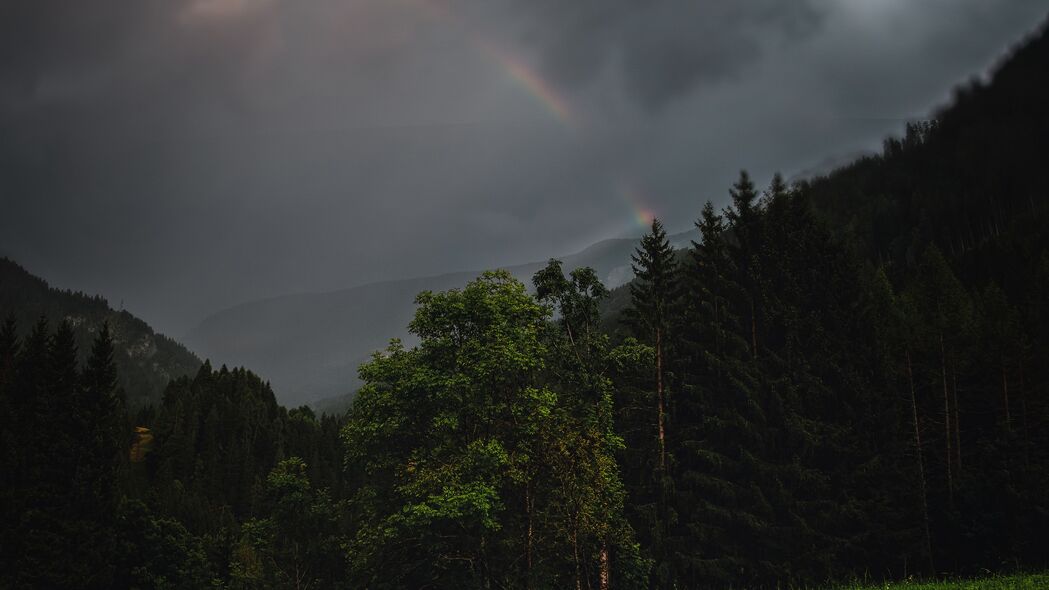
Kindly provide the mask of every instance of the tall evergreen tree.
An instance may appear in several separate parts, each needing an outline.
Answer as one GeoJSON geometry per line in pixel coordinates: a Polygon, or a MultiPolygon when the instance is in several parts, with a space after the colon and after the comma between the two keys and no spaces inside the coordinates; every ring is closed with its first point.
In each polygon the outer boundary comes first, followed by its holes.
{"type": "Polygon", "coordinates": [[[106,568],[96,568],[85,558],[88,547],[77,542],[77,537],[91,526],[74,507],[73,475],[77,467],[79,374],[77,368],[77,349],[71,325],[64,320],[53,334],[45,336],[46,322],[42,319],[27,341],[24,378],[32,382],[24,393],[31,393],[28,410],[24,418],[26,442],[24,460],[26,480],[23,489],[28,498],[22,509],[19,559],[17,567],[18,584],[36,587],[82,587],[106,584],[106,568]],[[39,357],[42,338],[46,338],[43,358],[39,357]]]}
{"type": "Polygon", "coordinates": [[[15,365],[16,358],[19,350],[20,344],[17,332],[17,327],[15,319],[12,315],[8,315],[0,327],[0,394],[6,395],[6,386],[12,381],[15,365]]]}
{"type": "Polygon", "coordinates": [[[666,448],[667,396],[667,351],[672,314],[678,294],[677,264],[663,226],[658,219],[654,219],[649,233],[642,237],[640,245],[632,256],[632,267],[636,279],[630,283],[631,306],[627,311],[627,318],[633,325],[637,337],[655,349],[655,365],[653,369],[657,411],[657,437],[659,448],[658,469],[665,474],[667,467],[666,448]]]}
{"type": "Polygon", "coordinates": [[[861,313],[870,330],[874,362],[881,365],[872,368],[885,377],[884,386],[890,390],[898,387],[901,393],[895,397],[902,423],[908,424],[898,438],[907,440],[910,468],[901,469],[899,483],[903,491],[895,493],[895,497],[914,498],[910,503],[918,518],[911,528],[918,531],[917,542],[907,539],[906,528],[892,532],[888,537],[899,539],[903,547],[915,546],[912,551],[919,562],[911,568],[926,575],[934,575],[937,571],[934,559],[928,476],[923,439],[924,428],[920,416],[914,364],[914,335],[910,320],[914,315],[906,306],[907,302],[896,295],[883,266],[868,277],[864,291],[865,298],[861,313]]]}
{"type": "MultiPolygon", "coordinates": [[[[4,474],[5,484],[0,487],[0,556],[6,557],[14,555],[15,538],[20,512],[22,480],[19,476],[21,468],[21,443],[19,437],[20,422],[22,417],[22,409],[15,383],[15,372],[18,366],[20,344],[17,334],[17,327],[13,316],[9,316],[0,327],[0,471],[4,474]]],[[[0,574],[0,581],[6,580],[7,576],[0,574]]]]}
{"type": "MultiPolygon", "coordinates": [[[[641,343],[651,347],[653,366],[640,368],[648,375],[649,384],[641,386],[647,391],[654,389],[656,454],[653,470],[642,475],[643,483],[634,495],[646,507],[645,523],[637,524],[650,540],[651,551],[655,560],[653,584],[658,587],[670,587],[674,577],[668,557],[667,535],[676,517],[671,511],[670,498],[673,486],[668,455],[670,411],[670,382],[671,371],[669,350],[674,340],[671,332],[679,296],[678,265],[662,224],[654,219],[649,233],[643,236],[632,257],[632,268],[636,277],[630,284],[631,305],[624,314],[641,343]]],[[[635,360],[644,359],[646,354],[632,355],[635,360]]]]}
{"type": "Polygon", "coordinates": [[[943,460],[944,488],[949,504],[953,504],[961,462],[960,433],[960,417],[955,386],[959,357],[972,328],[972,306],[971,301],[940,250],[934,245],[929,245],[923,253],[915,281],[905,295],[910,298],[910,304],[916,315],[919,344],[929,362],[929,380],[934,383],[943,410],[939,421],[942,426],[943,460]]]}
{"type": "Polygon", "coordinates": [[[82,385],[76,405],[79,416],[80,431],[78,435],[78,469],[74,477],[74,485],[81,496],[80,504],[106,521],[116,507],[122,467],[126,464],[130,436],[122,394],[117,388],[117,372],[114,360],[113,340],[107,323],[103,323],[96,337],[82,375],[82,385]]]}
{"type": "Polygon", "coordinates": [[[764,433],[767,426],[757,377],[739,312],[742,287],[737,282],[736,263],[729,255],[723,220],[708,201],[697,224],[702,241],[693,243],[686,274],[683,317],[680,329],[682,386],[678,407],[678,438],[674,447],[677,466],[676,502],[682,521],[673,538],[678,584],[685,586],[753,584],[770,578],[772,564],[765,562],[773,514],[764,490],[775,474],[765,460],[764,433]]]}
{"type": "Polygon", "coordinates": [[[748,308],[745,323],[749,328],[750,333],[749,337],[751,354],[756,359],[758,355],[758,305],[759,293],[757,261],[757,251],[761,230],[760,224],[762,207],[758,200],[758,194],[754,184],[746,170],[741,170],[738,180],[730,189],[731,205],[725,212],[725,216],[731,227],[734,239],[729,245],[737,262],[738,281],[744,287],[748,308]]]}

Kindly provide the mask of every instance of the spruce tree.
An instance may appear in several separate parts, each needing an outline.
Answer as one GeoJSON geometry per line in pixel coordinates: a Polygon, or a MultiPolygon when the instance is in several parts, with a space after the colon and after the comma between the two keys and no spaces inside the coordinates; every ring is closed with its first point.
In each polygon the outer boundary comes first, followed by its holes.
{"type": "MultiPolygon", "coordinates": [[[[0,486],[0,556],[9,557],[14,555],[15,538],[20,512],[19,507],[22,500],[20,471],[21,467],[20,461],[22,442],[19,438],[20,423],[22,414],[18,398],[18,392],[14,383],[20,346],[14,316],[9,316],[0,328],[0,470],[4,475],[4,485],[0,486]]],[[[8,579],[9,573],[0,573],[0,586],[8,579]]]]}
{"type": "Polygon", "coordinates": [[[662,224],[656,219],[652,221],[651,231],[642,237],[641,242],[632,257],[632,268],[636,277],[630,284],[631,306],[624,313],[641,343],[650,346],[653,352],[653,366],[646,368],[651,380],[646,388],[654,388],[655,398],[656,453],[654,470],[644,475],[646,482],[635,496],[648,507],[646,523],[638,525],[651,537],[651,549],[655,562],[653,572],[653,584],[658,587],[669,587],[673,584],[674,574],[668,556],[667,536],[676,516],[671,510],[670,500],[673,485],[669,468],[668,441],[670,397],[669,388],[670,366],[668,353],[673,341],[671,331],[679,295],[677,263],[662,224]]]}
{"type": "Polygon", "coordinates": [[[759,284],[757,263],[758,245],[761,231],[760,222],[761,205],[758,201],[758,194],[754,184],[746,170],[741,170],[738,180],[730,189],[731,205],[725,212],[725,216],[732,230],[734,240],[728,244],[736,261],[739,282],[745,289],[747,310],[744,322],[749,331],[750,352],[753,358],[758,358],[759,284]]]}
{"type": "Polygon", "coordinates": [[[84,484],[89,484],[95,496],[91,501],[96,503],[99,508],[115,508],[119,467],[124,464],[129,438],[122,395],[117,386],[117,371],[114,360],[113,340],[107,323],[103,323],[94,341],[82,375],[83,385],[78,405],[87,429],[82,444],[83,461],[93,467],[85,474],[78,474],[84,484]]]}
{"type": "Polygon", "coordinates": [[[774,477],[773,468],[766,463],[763,438],[766,425],[758,376],[753,365],[738,308],[742,288],[736,281],[736,264],[729,255],[723,221],[708,201],[697,224],[702,241],[692,243],[685,281],[683,322],[680,328],[682,387],[679,401],[678,438],[675,442],[676,478],[676,498],[682,522],[673,539],[678,584],[687,587],[706,585],[724,586],[760,583],[771,578],[771,564],[765,563],[773,515],[764,491],[774,477]]]}
{"type": "Polygon", "coordinates": [[[666,448],[667,412],[668,403],[666,354],[670,339],[668,334],[678,293],[677,263],[663,227],[658,219],[654,219],[649,233],[642,237],[640,245],[632,256],[632,268],[636,279],[630,283],[631,305],[626,314],[640,340],[652,346],[655,351],[655,366],[653,370],[657,411],[658,469],[665,475],[667,468],[666,448]]]}
{"type": "MultiPolygon", "coordinates": [[[[27,496],[20,535],[21,551],[17,568],[19,584],[36,587],[67,587],[99,584],[105,585],[105,577],[88,559],[88,547],[77,542],[92,526],[75,508],[73,483],[77,465],[78,435],[81,431],[77,403],[80,385],[77,367],[77,350],[72,327],[64,320],[47,341],[41,372],[34,375],[33,394],[25,419],[28,437],[24,464],[27,480],[23,489],[27,496]]],[[[47,324],[42,320],[28,340],[26,354],[38,355],[39,339],[47,324]]],[[[27,359],[27,363],[36,364],[40,359],[27,359]]]]}
{"type": "Polygon", "coordinates": [[[958,368],[959,356],[972,329],[972,303],[967,293],[938,247],[930,244],[923,253],[915,280],[905,294],[916,314],[918,340],[920,348],[930,370],[926,378],[934,386],[942,412],[938,420],[942,427],[942,463],[944,488],[949,506],[953,505],[961,464],[961,423],[955,384],[958,368]]]}
{"type": "MultiPolygon", "coordinates": [[[[21,443],[16,447],[15,458],[18,468],[12,472],[14,486],[27,489],[31,482],[36,481],[36,474],[39,468],[34,455],[40,451],[35,445],[38,435],[37,428],[44,426],[37,421],[36,404],[47,398],[49,373],[48,356],[49,338],[48,323],[46,317],[41,316],[23,342],[21,348],[16,357],[16,365],[10,389],[10,406],[12,410],[11,430],[13,438],[21,443]]],[[[27,494],[24,499],[29,499],[32,495],[27,494]]]]}
{"type": "Polygon", "coordinates": [[[83,515],[87,515],[100,524],[97,550],[101,550],[108,537],[108,523],[112,523],[119,498],[123,468],[126,464],[129,450],[129,432],[122,394],[117,387],[118,376],[114,360],[113,340],[107,323],[103,323],[94,341],[82,375],[77,405],[80,425],[77,466],[74,479],[78,507],[83,515]]]}
{"type": "Polygon", "coordinates": [[[0,395],[6,396],[6,386],[13,378],[16,358],[20,347],[20,343],[18,338],[16,321],[13,315],[8,315],[0,327],[0,395]]]}
{"type": "MultiPolygon", "coordinates": [[[[913,329],[910,320],[914,314],[906,307],[906,301],[896,295],[884,267],[869,273],[865,285],[861,317],[869,328],[873,368],[884,380],[886,402],[897,407],[901,424],[906,424],[895,438],[898,445],[910,451],[897,454],[903,459],[897,483],[899,487],[888,492],[898,499],[910,497],[911,501],[895,502],[902,513],[912,512],[916,515],[909,524],[905,521],[887,535],[889,539],[897,539],[900,545],[915,556],[916,563],[911,569],[930,576],[937,571],[934,560],[928,479],[923,438],[923,429],[919,409],[918,390],[915,378],[913,329]],[[897,389],[901,392],[894,396],[890,393],[897,389]],[[918,533],[909,534],[908,528],[918,533]]],[[[894,442],[891,438],[883,442],[887,447],[894,442]]]]}

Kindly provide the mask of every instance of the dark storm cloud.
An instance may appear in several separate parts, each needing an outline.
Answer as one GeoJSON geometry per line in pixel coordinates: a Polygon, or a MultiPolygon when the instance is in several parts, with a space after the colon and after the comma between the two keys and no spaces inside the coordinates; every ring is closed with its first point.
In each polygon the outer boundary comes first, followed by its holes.
{"type": "Polygon", "coordinates": [[[495,266],[563,254],[604,237],[637,232],[636,208],[652,209],[674,230],[686,230],[705,198],[724,203],[725,189],[742,166],[764,180],[777,168],[788,174],[837,155],[877,147],[883,136],[947,98],[950,86],[982,70],[1049,11],[1045,0],[584,0],[576,3],[551,0],[104,0],[29,0],[0,2],[0,254],[9,255],[60,286],[101,293],[177,337],[216,309],[280,293],[341,288],[375,280],[495,266]]]}
{"type": "Polygon", "coordinates": [[[542,48],[545,69],[558,80],[565,82],[587,81],[604,67],[617,68],[628,93],[652,109],[705,83],[715,83],[738,74],[761,55],[762,49],[770,44],[786,42],[815,32],[827,10],[811,0],[717,0],[702,2],[691,0],[640,1],[634,0],[588,0],[567,3],[553,0],[522,3],[538,14],[539,22],[527,36],[542,48]]]}
{"type": "Polygon", "coordinates": [[[213,96],[227,91],[248,73],[250,58],[267,42],[265,15],[259,12],[246,13],[243,18],[194,23],[193,3],[155,0],[111,0],[71,3],[58,0],[35,0],[31,2],[7,2],[0,10],[0,75],[8,108],[71,105],[86,107],[149,106],[149,101],[172,102],[192,100],[205,93],[213,96]]]}

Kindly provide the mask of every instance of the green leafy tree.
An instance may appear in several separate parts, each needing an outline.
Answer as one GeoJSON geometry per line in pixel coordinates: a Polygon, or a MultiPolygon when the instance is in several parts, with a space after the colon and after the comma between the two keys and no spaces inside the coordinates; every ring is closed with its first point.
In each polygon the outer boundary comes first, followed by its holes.
{"type": "Polygon", "coordinates": [[[313,488],[307,476],[307,466],[300,458],[293,457],[280,462],[267,476],[263,518],[253,518],[245,522],[241,529],[241,541],[235,549],[231,569],[233,588],[292,588],[299,590],[337,587],[344,577],[345,566],[337,508],[326,491],[313,488]]]}
{"type": "Polygon", "coordinates": [[[537,440],[557,401],[557,394],[536,384],[546,353],[540,337],[549,314],[507,272],[488,272],[462,289],[439,293],[424,292],[417,297],[419,307],[409,329],[422,340],[418,347],[407,351],[397,341],[359,370],[364,383],[343,430],[348,465],[361,481],[354,499],[362,520],[349,557],[358,582],[373,587],[473,585],[490,586],[530,578],[523,562],[528,526],[527,490],[537,440]]]}
{"type": "Polygon", "coordinates": [[[597,301],[605,291],[589,268],[564,276],[556,261],[535,276],[541,299],[557,308],[559,319],[551,323],[551,309],[528,295],[522,285],[505,272],[487,272],[461,290],[419,294],[417,314],[409,327],[422,342],[409,350],[396,341],[360,370],[365,381],[343,430],[349,470],[356,475],[352,504],[358,531],[349,546],[353,582],[374,587],[435,586],[516,587],[610,586],[613,576],[623,588],[643,579],[639,550],[622,515],[623,491],[613,453],[621,443],[612,431],[611,386],[604,373],[606,338],[597,332],[597,301]]]}
{"type": "Polygon", "coordinates": [[[194,590],[213,586],[214,579],[202,541],[190,534],[182,524],[173,518],[156,515],[143,501],[124,499],[118,507],[115,524],[115,536],[119,549],[114,560],[116,573],[113,588],[152,588],[158,590],[194,590]]]}
{"type": "MultiPolygon", "coordinates": [[[[574,585],[579,589],[590,579],[587,556],[597,559],[596,583],[599,588],[610,588],[613,555],[619,556],[616,565],[625,587],[644,577],[637,573],[644,570],[631,529],[623,517],[625,491],[613,453],[623,449],[623,440],[614,431],[612,384],[606,373],[608,366],[608,337],[598,332],[600,301],[609,294],[591,268],[574,269],[566,278],[558,260],[551,260],[533,279],[538,300],[552,305],[558,320],[558,329],[547,334],[547,381],[550,387],[560,393],[556,410],[552,413],[546,433],[542,455],[545,469],[540,473],[555,485],[540,505],[553,513],[554,518],[546,520],[564,528],[556,537],[569,538],[574,568],[574,585]]],[[[542,481],[532,481],[531,486],[542,489],[542,481]]]]}

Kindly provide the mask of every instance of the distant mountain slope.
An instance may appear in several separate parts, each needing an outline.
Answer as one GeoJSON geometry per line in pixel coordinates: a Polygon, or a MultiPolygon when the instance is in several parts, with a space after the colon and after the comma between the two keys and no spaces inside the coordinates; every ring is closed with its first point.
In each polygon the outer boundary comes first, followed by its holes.
{"type": "MultiPolygon", "coordinates": [[[[423,290],[437,291],[460,287],[476,276],[478,272],[458,272],[436,276],[375,283],[333,292],[300,294],[246,303],[217,313],[204,320],[184,338],[190,346],[214,362],[252,367],[271,382],[282,404],[296,404],[343,396],[357,387],[357,367],[375,351],[384,348],[391,337],[407,337],[406,327],[414,312],[414,297],[423,290]]],[[[580,252],[560,258],[567,269],[585,266],[593,267],[607,284],[615,286],[631,278],[630,257],[636,244],[634,239],[621,238],[601,241],[580,252]]],[[[515,277],[529,284],[534,273],[546,264],[542,261],[508,267],[515,277]]],[[[673,236],[675,242],[687,243],[690,233],[673,236]]]]}
{"type": "Polygon", "coordinates": [[[112,310],[105,299],[76,292],[59,290],[51,287],[44,280],[33,275],[16,263],[6,258],[0,258],[0,319],[13,315],[17,321],[20,335],[26,335],[41,316],[47,316],[52,330],[64,319],[73,325],[82,361],[88,355],[95,333],[104,321],[108,321],[114,337],[119,378],[130,405],[136,407],[159,401],[170,379],[195,374],[202,362],[183,346],[163,335],[154,332],[149,325],[127,312],[112,310]]]}

